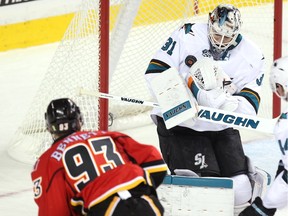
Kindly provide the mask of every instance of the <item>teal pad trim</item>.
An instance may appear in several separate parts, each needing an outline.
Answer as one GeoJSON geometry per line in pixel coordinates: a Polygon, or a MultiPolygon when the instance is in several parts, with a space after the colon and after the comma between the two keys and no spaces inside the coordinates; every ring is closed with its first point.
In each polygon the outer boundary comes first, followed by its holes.
{"type": "Polygon", "coordinates": [[[203,177],[192,177],[167,175],[164,179],[163,184],[167,184],[183,186],[187,186],[204,187],[223,188],[233,188],[233,180],[229,178],[223,178],[203,177]]]}

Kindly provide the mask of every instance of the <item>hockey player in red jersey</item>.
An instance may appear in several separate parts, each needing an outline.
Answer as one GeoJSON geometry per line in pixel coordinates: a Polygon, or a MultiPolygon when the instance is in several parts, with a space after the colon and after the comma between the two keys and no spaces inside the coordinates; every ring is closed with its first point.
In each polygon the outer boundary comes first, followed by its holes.
{"type": "MultiPolygon", "coordinates": [[[[238,215],[241,216],[272,216],[276,214],[277,209],[288,208],[288,147],[287,143],[288,137],[288,110],[286,109],[280,116],[278,121],[275,126],[274,131],[275,138],[280,148],[282,155],[280,162],[279,160],[278,168],[276,172],[276,176],[272,184],[267,191],[267,193],[262,197],[257,197],[253,203],[238,215]]],[[[274,60],[270,73],[270,85],[273,92],[280,98],[284,101],[288,102],[288,56],[287,56],[274,60]]]]}
{"type": "Polygon", "coordinates": [[[154,216],[163,215],[164,210],[160,202],[157,198],[156,188],[161,184],[166,174],[167,168],[160,153],[154,146],[141,144],[124,134],[118,132],[96,131],[80,131],[83,124],[82,116],[79,107],[70,99],[66,98],[62,98],[51,101],[47,108],[45,115],[47,129],[51,134],[54,141],[50,148],[43,153],[35,164],[31,175],[34,186],[34,198],[39,208],[38,213],[39,216],[59,216],[92,215],[102,216],[107,215],[127,216],[131,215],[144,216],[154,216]]]}

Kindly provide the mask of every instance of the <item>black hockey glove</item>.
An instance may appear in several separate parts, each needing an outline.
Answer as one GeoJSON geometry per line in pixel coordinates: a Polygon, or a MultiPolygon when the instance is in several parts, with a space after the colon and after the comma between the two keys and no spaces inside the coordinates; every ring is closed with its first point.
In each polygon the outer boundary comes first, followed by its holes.
{"type": "Polygon", "coordinates": [[[249,206],[240,213],[239,216],[273,216],[275,214],[276,210],[275,208],[271,209],[268,209],[263,206],[262,201],[260,197],[257,197],[250,206],[249,206]]]}

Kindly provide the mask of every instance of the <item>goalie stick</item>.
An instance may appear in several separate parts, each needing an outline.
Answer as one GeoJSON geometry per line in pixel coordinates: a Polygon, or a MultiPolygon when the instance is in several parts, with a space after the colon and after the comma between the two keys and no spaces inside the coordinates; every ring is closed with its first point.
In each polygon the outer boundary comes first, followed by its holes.
{"type": "MultiPolygon", "coordinates": [[[[204,121],[212,122],[232,127],[236,127],[251,130],[263,132],[273,134],[274,128],[278,118],[270,119],[263,118],[255,116],[245,114],[222,110],[209,107],[206,107],[198,105],[198,119],[204,121]]],[[[82,88],[78,91],[80,95],[87,95],[94,96],[111,100],[116,100],[121,101],[127,103],[145,106],[160,107],[158,103],[124,96],[118,96],[105,93],[98,92],[87,90],[82,88]]]]}

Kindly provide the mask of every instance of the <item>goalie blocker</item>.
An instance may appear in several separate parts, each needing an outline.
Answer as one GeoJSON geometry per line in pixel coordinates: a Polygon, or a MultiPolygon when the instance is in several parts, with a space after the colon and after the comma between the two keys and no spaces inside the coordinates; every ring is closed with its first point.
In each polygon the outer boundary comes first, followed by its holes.
{"type": "Polygon", "coordinates": [[[151,86],[159,104],[161,108],[162,115],[167,129],[169,129],[187,120],[192,120],[198,116],[198,104],[196,100],[189,89],[184,81],[175,68],[169,68],[160,74],[151,81],[151,86]]]}

